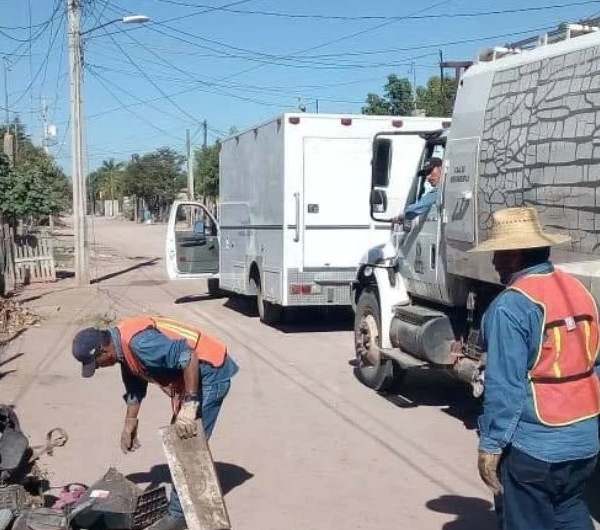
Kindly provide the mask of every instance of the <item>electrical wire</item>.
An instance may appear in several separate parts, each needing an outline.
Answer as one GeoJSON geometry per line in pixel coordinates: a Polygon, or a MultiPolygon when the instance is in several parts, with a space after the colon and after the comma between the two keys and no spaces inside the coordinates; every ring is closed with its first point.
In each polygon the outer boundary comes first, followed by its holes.
{"type": "Polygon", "coordinates": [[[144,77],[148,80],[161,95],[166,99],[178,110],[184,115],[196,122],[200,123],[198,119],[190,114],[177,103],[173,99],[170,95],[166,94],[162,88],[133,60],[129,54],[118,42],[111,34],[110,39],[120,51],[127,59],[130,64],[144,77]]]}
{"type": "Polygon", "coordinates": [[[159,132],[177,140],[178,142],[181,141],[181,137],[177,137],[155,125],[155,124],[145,118],[134,111],[128,106],[124,104],[116,94],[112,90],[108,85],[109,82],[104,80],[98,73],[93,70],[88,70],[90,73],[101,85],[113,98],[120,106],[121,109],[125,110],[138,119],[159,132]]]}
{"type": "MultiPolygon", "coordinates": [[[[53,48],[56,41],[56,38],[60,30],[60,24],[55,32],[47,51],[46,55],[36,73],[23,93],[16,101],[12,102],[9,106],[12,108],[16,107],[29,92],[32,88],[37,80],[43,69],[45,65],[48,61],[53,48]]],[[[63,21],[65,16],[64,12],[60,20],[63,21]]]]}
{"type": "MultiPolygon", "coordinates": [[[[254,15],[290,19],[353,21],[384,20],[394,21],[399,20],[421,20],[443,18],[474,18],[484,16],[491,16],[532,12],[537,12],[557,9],[577,7],[594,4],[600,4],[600,0],[586,0],[564,4],[557,4],[498,10],[481,11],[458,13],[452,13],[421,15],[398,16],[382,15],[364,15],[356,16],[290,13],[274,11],[233,9],[227,6],[211,6],[182,2],[175,0],[154,0],[163,3],[188,7],[203,8],[212,7],[213,10],[242,15],[254,15]]],[[[188,15],[195,16],[195,14],[188,15]]]]}

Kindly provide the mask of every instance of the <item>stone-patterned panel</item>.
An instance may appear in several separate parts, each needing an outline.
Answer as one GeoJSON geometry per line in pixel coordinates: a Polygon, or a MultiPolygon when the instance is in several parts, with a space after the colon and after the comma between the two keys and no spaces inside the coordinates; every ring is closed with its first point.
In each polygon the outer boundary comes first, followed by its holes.
{"type": "Polygon", "coordinates": [[[573,239],[572,247],[574,251],[591,253],[600,247],[600,46],[496,72],[485,116],[480,155],[479,202],[478,221],[481,240],[487,238],[491,225],[492,211],[509,206],[531,205],[537,208],[546,227],[571,235],[573,239]]]}

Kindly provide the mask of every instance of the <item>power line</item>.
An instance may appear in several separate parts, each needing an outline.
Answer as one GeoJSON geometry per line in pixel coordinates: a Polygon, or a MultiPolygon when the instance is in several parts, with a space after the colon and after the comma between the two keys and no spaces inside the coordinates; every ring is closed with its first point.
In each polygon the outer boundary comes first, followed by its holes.
{"type": "MultiPolygon", "coordinates": [[[[59,26],[55,32],[50,44],[47,52],[43,60],[34,77],[31,79],[29,84],[23,93],[16,101],[12,102],[11,107],[15,108],[29,92],[32,88],[37,79],[41,73],[45,65],[48,61],[53,48],[56,41],[56,38],[60,30],[60,23],[59,26]]],[[[64,12],[61,19],[61,24],[65,16],[64,12]]]]}
{"type": "Polygon", "coordinates": [[[117,42],[115,38],[111,35],[110,37],[112,42],[116,45],[121,52],[127,59],[130,64],[143,76],[153,85],[156,90],[176,108],[183,114],[194,121],[200,123],[197,119],[189,113],[173,100],[169,95],[165,93],[159,85],[149,76],[146,73],[131,57],[125,49],[117,42]]]}
{"type": "MultiPolygon", "coordinates": [[[[265,53],[238,47],[196,35],[190,33],[158,22],[158,25],[162,26],[176,33],[205,42],[207,42],[243,53],[244,55],[235,54],[216,49],[160,30],[154,25],[149,28],[150,30],[173,39],[201,49],[207,49],[216,52],[218,56],[244,60],[259,63],[259,66],[272,65],[294,68],[333,69],[342,69],[386,67],[406,66],[405,62],[391,62],[362,64],[350,63],[346,64],[334,63],[321,63],[302,57],[294,57],[295,53],[288,56],[269,54],[265,53]],[[293,64],[288,61],[294,61],[301,64],[293,64]]],[[[117,13],[125,12],[125,10],[120,9],[114,11],[117,13]]],[[[324,45],[320,45],[309,49],[315,49],[324,45]]],[[[451,0],[443,0],[447,2],[451,0]]]]}
{"type": "MultiPolygon", "coordinates": [[[[291,19],[324,20],[355,21],[380,20],[396,21],[399,20],[418,20],[442,18],[471,18],[485,16],[491,16],[532,12],[537,12],[556,9],[578,7],[593,4],[600,4],[600,0],[587,0],[566,4],[558,4],[530,7],[496,10],[472,12],[401,16],[379,15],[362,15],[356,16],[290,13],[274,11],[233,9],[227,6],[212,7],[215,10],[229,13],[245,15],[255,15],[291,19]]],[[[190,7],[201,8],[211,7],[206,5],[188,3],[175,0],[155,0],[161,3],[190,7]]],[[[196,16],[196,14],[191,14],[187,16],[196,16]]]]}
{"type": "Polygon", "coordinates": [[[105,81],[102,77],[92,70],[88,70],[91,74],[102,86],[115,100],[119,104],[121,109],[125,110],[134,116],[141,121],[145,123],[159,132],[175,139],[178,141],[181,141],[181,139],[171,134],[157,126],[153,123],[145,118],[134,111],[128,106],[123,103],[120,99],[108,86],[108,81],[105,81]]]}

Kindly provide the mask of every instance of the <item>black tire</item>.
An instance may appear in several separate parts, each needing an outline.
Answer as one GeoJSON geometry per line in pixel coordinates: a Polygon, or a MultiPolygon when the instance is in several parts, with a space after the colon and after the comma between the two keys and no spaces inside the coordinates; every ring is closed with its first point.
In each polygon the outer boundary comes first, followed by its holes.
{"type": "Polygon", "coordinates": [[[209,296],[214,297],[221,297],[223,293],[222,292],[219,287],[219,279],[217,278],[207,279],[207,288],[209,296]]]}
{"type": "Polygon", "coordinates": [[[374,390],[380,392],[388,391],[398,386],[404,379],[407,373],[396,362],[379,355],[377,359],[368,359],[363,354],[365,337],[363,329],[366,317],[372,317],[376,324],[377,330],[376,344],[377,348],[381,348],[381,328],[380,307],[376,287],[367,286],[361,293],[356,307],[354,327],[356,359],[354,365],[354,374],[361,383],[374,390]]]}
{"type": "Polygon", "coordinates": [[[260,279],[251,278],[250,282],[254,285],[254,289],[257,293],[256,304],[257,302],[257,310],[260,321],[268,325],[274,325],[280,322],[283,312],[282,306],[270,302],[264,299],[264,296],[260,279]]]}

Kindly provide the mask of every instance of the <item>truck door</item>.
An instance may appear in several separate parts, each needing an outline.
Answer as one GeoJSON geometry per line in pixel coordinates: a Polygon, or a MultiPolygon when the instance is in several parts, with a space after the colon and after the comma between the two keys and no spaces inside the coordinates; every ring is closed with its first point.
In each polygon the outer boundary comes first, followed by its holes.
{"type": "Polygon", "coordinates": [[[168,275],[171,280],[180,279],[196,279],[217,277],[219,270],[219,229],[216,219],[204,205],[198,202],[188,201],[176,201],[171,208],[167,232],[166,245],[166,262],[168,275]]]}
{"type": "Polygon", "coordinates": [[[457,139],[447,143],[447,174],[443,184],[443,200],[445,231],[445,236],[447,240],[471,244],[475,242],[476,183],[478,171],[479,137],[457,139]]]}
{"type": "Polygon", "coordinates": [[[369,193],[369,170],[371,155],[371,138],[325,138],[309,137],[304,139],[303,247],[303,264],[305,268],[345,267],[354,269],[364,251],[369,245],[371,220],[367,198],[369,193]]]}

